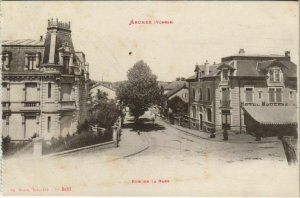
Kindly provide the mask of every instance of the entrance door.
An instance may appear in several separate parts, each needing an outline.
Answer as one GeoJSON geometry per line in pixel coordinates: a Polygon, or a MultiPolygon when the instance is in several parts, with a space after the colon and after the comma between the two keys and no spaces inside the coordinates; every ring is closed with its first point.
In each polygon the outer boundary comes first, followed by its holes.
{"type": "Polygon", "coordinates": [[[222,129],[230,129],[231,125],[231,115],[229,110],[222,110],[222,129]]]}
{"type": "Polygon", "coordinates": [[[37,128],[36,117],[34,116],[26,116],[25,119],[25,129],[24,138],[27,139],[31,138],[36,132],[37,134],[37,128]]]}
{"type": "Polygon", "coordinates": [[[70,134],[71,136],[72,132],[71,124],[72,122],[72,116],[70,115],[65,115],[61,117],[61,134],[64,138],[67,134],[70,134]]]}

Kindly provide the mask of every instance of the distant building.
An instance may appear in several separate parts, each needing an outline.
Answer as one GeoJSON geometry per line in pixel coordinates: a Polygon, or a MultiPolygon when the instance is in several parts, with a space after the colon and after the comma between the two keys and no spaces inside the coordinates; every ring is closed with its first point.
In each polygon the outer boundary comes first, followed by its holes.
{"type": "MultiPolygon", "coordinates": [[[[248,110],[247,116],[251,116],[251,106],[255,107],[259,106],[261,110],[269,106],[292,106],[296,109],[297,99],[297,67],[294,63],[290,61],[290,53],[285,51],[285,55],[256,55],[246,54],[242,48],[238,54],[222,58],[221,63],[212,65],[206,63],[204,69],[200,69],[196,65],[195,74],[186,80],[189,82],[189,109],[191,121],[191,127],[197,129],[205,131],[218,130],[225,128],[229,129],[233,131],[241,132],[246,130],[244,115],[245,115],[244,109],[248,110]]],[[[277,115],[271,114],[267,116],[273,117],[277,115]]],[[[292,108],[285,108],[285,112],[292,108]]]]}
{"type": "Polygon", "coordinates": [[[75,133],[77,129],[77,125],[82,122],[87,118],[87,111],[88,83],[89,79],[88,66],[84,53],[75,51],[71,37],[71,24],[52,19],[48,21],[47,33],[45,40],[41,36],[40,40],[32,40],[28,39],[20,40],[7,40],[2,42],[2,136],[10,136],[12,140],[27,140],[36,134],[47,139],[52,137],[63,136],[75,133]]]}
{"type": "Polygon", "coordinates": [[[102,91],[103,92],[107,93],[107,98],[110,100],[115,100],[116,98],[116,92],[113,87],[111,83],[108,83],[99,82],[95,83],[95,84],[91,86],[90,91],[91,96],[92,100],[96,100],[95,99],[97,95],[98,90],[102,91]]]}

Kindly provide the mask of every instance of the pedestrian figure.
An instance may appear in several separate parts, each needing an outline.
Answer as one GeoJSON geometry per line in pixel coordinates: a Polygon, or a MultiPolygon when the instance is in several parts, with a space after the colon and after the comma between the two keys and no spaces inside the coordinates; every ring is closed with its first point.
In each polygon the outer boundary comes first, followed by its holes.
{"type": "Polygon", "coordinates": [[[137,134],[140,135],[140,130],[137,130],[137,134]]]}
{"type": "Polygon", "coordinates": [[[225,138],[222,140],[226,140],[227,142],[228,138],[228,133],[226,128],[224,128],[223,137],[225,138]]]}

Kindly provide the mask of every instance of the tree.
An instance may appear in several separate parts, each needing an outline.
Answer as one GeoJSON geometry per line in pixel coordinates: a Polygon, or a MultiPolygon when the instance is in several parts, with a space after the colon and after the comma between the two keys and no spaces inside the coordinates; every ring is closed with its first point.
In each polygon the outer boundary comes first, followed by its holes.
{"type": "Polygon", "coordinates": [[[96,103],[99,103],[104,102],[108,100],[108,94],[105,92],[98,89],[97,90],[96,99],[96,103]]]}
{"type": "Polygon", "coordinates": [[[127,75],[128,80],[119,85],[117,89],[117,96],[120,101],[125,105],[129,107],[131,112],[134,116],[136,122],[140,116],[144,114],[144,113],[151,105],[158,104],[160,100],[160,90],[158,84],[156,75],[153,74],[149,66],[145,62],[141,60],[136,63],[133,67],[128,70],[127,75]]]}
{"type": "Polygon", "coordinates": [[[168,108],[170,108],[171,109],[173,113],[180,114],[186,114],[188,110],[188,104],[182,100],[179,96],[175,96],[174,98],[170,99],[167,103],[168,108]]]}

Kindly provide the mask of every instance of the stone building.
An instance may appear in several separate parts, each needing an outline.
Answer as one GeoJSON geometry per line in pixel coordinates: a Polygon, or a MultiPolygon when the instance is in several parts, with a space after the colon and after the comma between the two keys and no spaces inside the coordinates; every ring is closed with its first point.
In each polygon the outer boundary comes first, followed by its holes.
{"type": "MultiPolygon", "coordinates": [[[[191,120],[191,127],[197,129],[205,131],[228,129],[232,131],[241,132],[245,131],[244,108],[242,107],[260,106],[262,110],[268,106],[293,106],[296,108],[297,101],[296,97],[297,93],[297,67],[290,59],[290,53],[286,51],[284,55],[258,55],[246,54],[242,48],[238,54],[222,58],[221,63],[212,65],[206,64],[204,70],[195,69],[195,75],[188,79],[190,96],[189,109],[191,120]],[[210,66],[213,68],[211,72],[209,70],[210,66]]],[[[292,108],[283,108],[287,111],[292,108]]],[[[270,114],[269,117],[277,116],[270,114]]]]}
{"type": "Polygon", "coordinates": [[[71,24],[51,19],[48,23],[47,31],[45,39],[35,40],[28,39],[20,40],[3,40],[2,46],[2,136],[9,136],[13,140],[27,140],[36,135],[44,137],[46,139],[59,136],[64,136],[75,133],[77,129],[77,125],[87,119],[87,105],[89,77],[88,69],[89,67],[83,52],[76,52],[74,48],[71,36],[71,24]]]}

